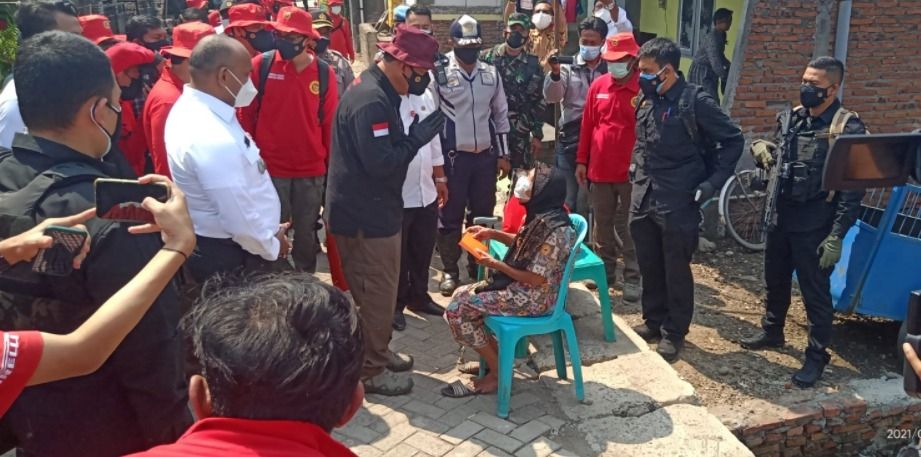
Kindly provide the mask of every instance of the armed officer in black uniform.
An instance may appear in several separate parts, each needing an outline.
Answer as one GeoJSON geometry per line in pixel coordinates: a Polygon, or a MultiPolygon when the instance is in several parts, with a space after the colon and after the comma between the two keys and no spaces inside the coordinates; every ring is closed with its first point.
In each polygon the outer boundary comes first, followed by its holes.
{"type": "Polygon", "coordinates": [[[637,99],[637,140],[630,169],[633,186],[630,225],[643,282],[642,304],[644,324],[634,329],[648,342],[661,339],[656,351],[667,361],[675,361],[682,347],[693,315],[694,299],[694,283],[690,262],[698,244],[701,204],[711,198],[733,173],[744,146],[744,139],[740,130],[719,107],[713,97],[696,85],[687,83],[679,70],[681,51],[675,42],[664,38],[656,38],[642,45],[638,56],[642,94],[637,99]]]}
{"type": "Polygon", "coordinates": [[[775,144],[761,140],[753,143],[752,153],[758,166],[769,169],[775,164],[775,154],[783,153],[779,197],[777,201],[777,225],[767,236],[764,263],[764,274],[766,286],[765,315],[762,321],[763,331],[753,337],[741,340],[741,345],[749,350],[783,346],[785,317],[791,302],[792,273],[796,272],[809,323],[809,337],[804,366],[793,375],[793,382],[800,387],[811,387],[817,382],[830,359],[826,350],[831,340],[833,309],[830,287],[830,275],[841,255],[842,239],[858,217],[863,191],[826,192],[822,190],[823,167],[831,144],[839,134],[864,134],[867,130],[856,114],[842,108],[835,94],[842,82],[845,69],[841,61],[831,57],[821,57],[809,63],[804,73],[800,90],[800,106],[793,110],[790,128],[787,132],[777,129],[783,151],[779,151],[775,144]]]}

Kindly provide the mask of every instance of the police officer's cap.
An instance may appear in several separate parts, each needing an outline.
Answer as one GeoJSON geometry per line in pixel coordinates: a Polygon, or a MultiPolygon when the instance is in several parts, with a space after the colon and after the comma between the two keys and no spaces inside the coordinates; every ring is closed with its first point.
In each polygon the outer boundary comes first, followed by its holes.
{"type": "Polygon", "coordinates": [[[450,35],[456,46],[464,46],[476,44],[482,44],[482,37],[480,25],[474,18],[468,15],[463,15],[452,23],[450,27],[450,35]]]}

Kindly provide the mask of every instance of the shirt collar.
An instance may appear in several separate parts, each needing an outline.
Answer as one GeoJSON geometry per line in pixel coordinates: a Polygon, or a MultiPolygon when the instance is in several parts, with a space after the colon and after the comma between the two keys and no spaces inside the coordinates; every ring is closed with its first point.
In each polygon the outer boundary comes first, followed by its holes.
{"type": "Polygon", "coordinates": [[[107,174],[112,174],[113,170],[105,163],[101,160],[96,159],[73,149],[63,144],[54,141],[24,133],[16,133],[12,143],[12,149],[21,150],[25,150],[48,157],[56,163],[77,161],[90,164],[98,168],[107,174]]]}
{"type": "Polygon", "coordinates": [[[233,418],[214,417],[201,420],[192,425],[175,444],[180,445],[183,441],[204,442],[213,440],[227,441],[235,444],[248,445],[263,440],[267,437],[291,442],[295,444],[317,450],[322,455],[328,457],[356,457],[348,448],[331,437],[329,433],[314,424],[300,421],[278,420],[256,420],[233,418]]]}
{"type": "Polygon", "coordinates": [[[377,65],[372,65],[366,72],[369,77],[377,81],[379,85],[393,105],[399,108],[401,100],[400,95],[397,93],[387,77],[377,65]]]}
{"type": "Polygon", "coordinates": [[[841,105],[839,100],[836,97],[833,102],[818,118],[826,125],[831,125],[835,115],[841,105]]]}
{"type": "Polygon", "coordinates": [[[684,78],[683,72],[678,71],[678,81],[667,91],[663,95],[663,97],[672,102],[674,102],[678,100],[683,92],[685,87],[687,84],[684,78]]]}
{"type": "Polygon", "coordinates": [[[187,84],[183,92],[189,96],[199,101],[207,106],[214,113],[225,122],[230,122],[234,117],[236,113],[235,108],[219,99],[214,96],[194,88],[187,84]]]}
{"type": "Polygon", "coordinates": [[[635,70],[632,74],[631,78],[622,84],[617,82],[613,75],[607,74],[609,75],[610,83],[609,88],[615,90],[627,90],[634,94],[638,93],[640,89],[638,81],[639,79],[639,72],[635,70]]]}

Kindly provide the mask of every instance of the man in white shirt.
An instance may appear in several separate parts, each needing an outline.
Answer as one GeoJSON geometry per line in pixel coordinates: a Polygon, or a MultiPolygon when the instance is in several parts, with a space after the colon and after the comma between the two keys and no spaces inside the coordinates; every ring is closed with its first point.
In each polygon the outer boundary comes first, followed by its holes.
{"type": "Polygon", "coordinates": [[[188,263],[194,280],[201,282],[216,273],[242,268],[248,270],[268,268],[268,263],[287,256],[290,247],[284,234],[288,224],[278,225],[281,209],[279,200],[255,142],[243,130],[236,117],[235,107],[246,107],[253,99],[257,91],[248,77],[252,69],[249,53],[238,41],[224,35],[212,35],[201,40],[190,57],[191,80],[169,114],[165,127],[165,141],[169,165],[175,183],[185,192],[199,245],[188,263]]]}
{"type": "MultiPolygon", "coordinates": [[[[433,141],[422,147],[409,165],[402,189],[403,200],[402,245],[397,301],[392,325],[395,330],[401,331],[405,329],[406,323],[403,311],[407,308],[414,312],[442,316],[445,310],[433,301],[428,292],[429,268],[436,240],[438,217],[438,208],[443,207],[448,197],[447,178],[444,171],[440,137],[436,137],[433,141]]],[[[427,90],[422,96],[409,94],[401,97],[400,112],[403,122],[406,134],[416,115],[421,120],[437,109],[431,91],[427,90]]]]}
{"type": "Polygon", "coordinates": [[[617,5],[614,0],[600,0],[595,3],[594,12],[594,16],[599,18],[605,21],[608,27],[608,33],[606,38],[610,38],[619,33],[633,33],[633,26],[627,15],[625,9],[617,5]]]}
{"type": "MultiPolygon", "coordinates": [[[[22,41],[40,33],[52,30],[58,30],[78,34],[83,31],[77,16],[77,11],[74,5],[68,1],[55,2],[47,1],[24,2],[18,9],[15,15],[15,22],[21,34],[22,41]]],[[[20,113],[14,80],[10,79],[0,94],[0,146],[9,149],[12,145],[15,133],[26,133],[27,130],[20,113]]]]}

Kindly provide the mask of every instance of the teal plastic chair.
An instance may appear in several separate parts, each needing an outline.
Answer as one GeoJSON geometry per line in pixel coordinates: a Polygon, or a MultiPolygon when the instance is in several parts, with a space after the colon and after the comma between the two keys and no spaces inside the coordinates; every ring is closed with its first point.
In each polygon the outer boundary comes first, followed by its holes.
{"type": "MultiPolygon", "coordinates": [[[[611,300],[608,292],[607,273],[602,259],[596,254],[584,243],[580,243],[580,245],[570,281],[593,280],[598,289],[604,337],[605,341],[612,342],[616,341],[611,300]]],[[[494,258],[503,259],[508,249],[507,246],[492,239],[489,244],[490,253],[494,258]]],[[[523,356],[527,356],[527,348],[526,344],[523,356]]],[[[519,357],[522,356],[519,350],[519,357]]]]}
{"type": "MultiPolygon", "coordinates": [[[[581,215],[571,214],[570,218],[576,232],[576,240],[564,270],[555,307],[553,313],[547,316],[527,317],[486,316],[484,320],[487,327],[496,337],[498,342],[499,360],[497,403],[497,416],[507,418],[509,414],[512,381],[516,347],[521,340],[529,336],[547,334],[552,334],[553,348],[556,361],[557,374],[562,379],[567,379],[567,370],[563,345],[564,333],[570,354],[575,384],[576,396],[580,401],[584,399],[584,394],[580,354],[572,318],[565,308],[568,289],[573,269],[587,231],[587,222],[581,215]]],[[[480,376],[484,376],[486,366],[485,361],[480,359],[480,376]]]]}

